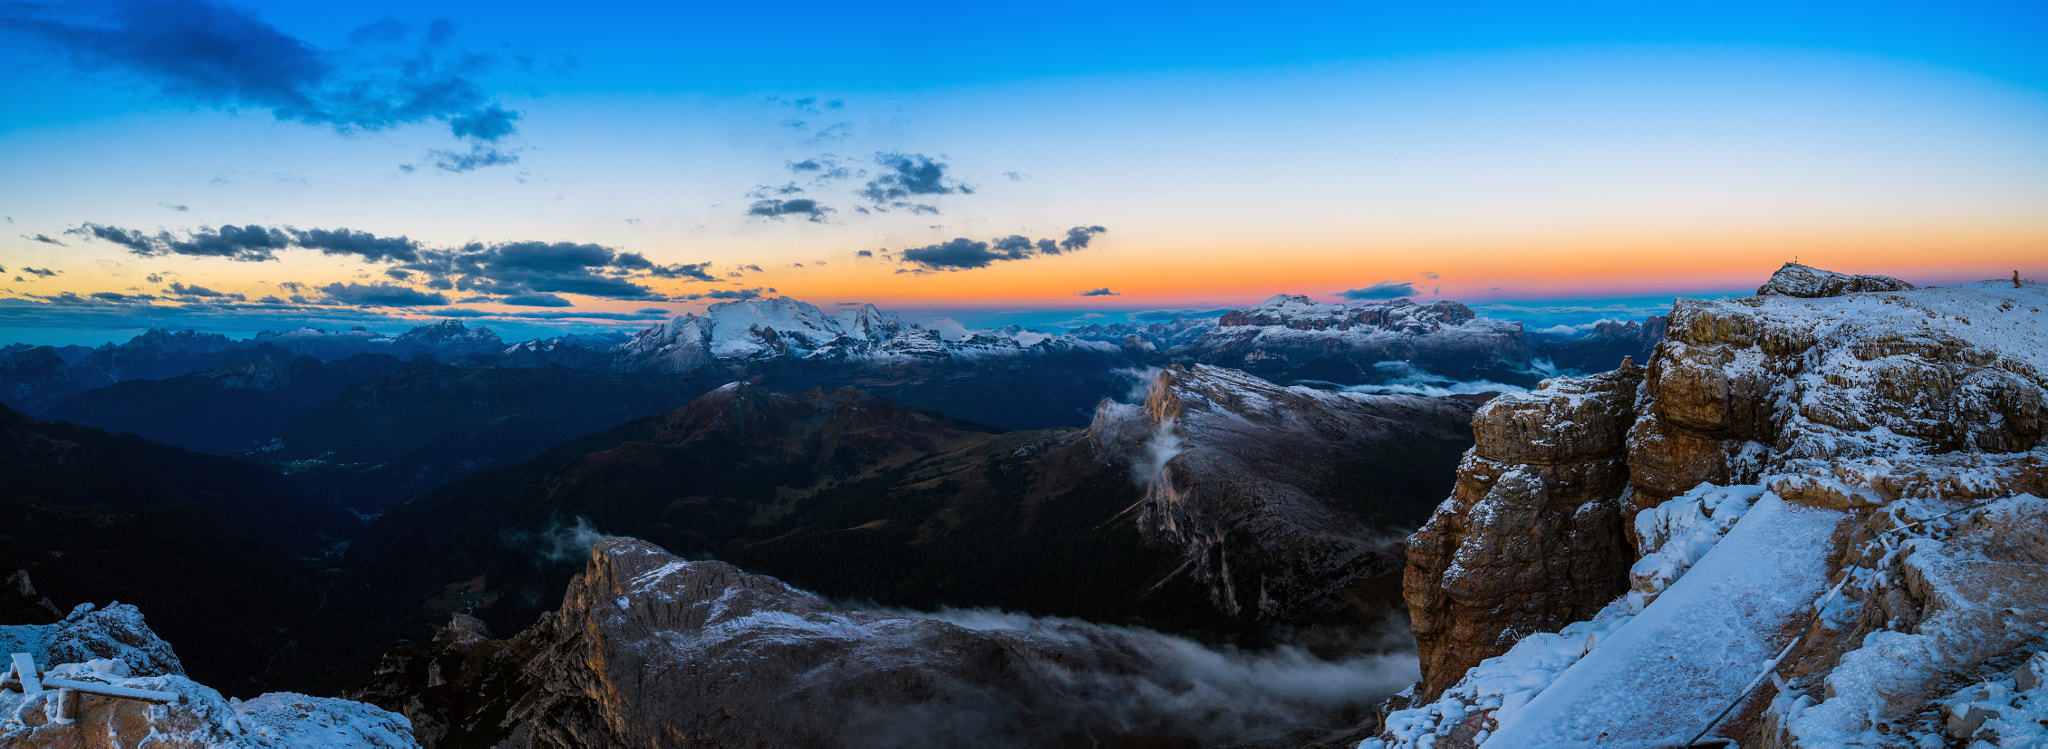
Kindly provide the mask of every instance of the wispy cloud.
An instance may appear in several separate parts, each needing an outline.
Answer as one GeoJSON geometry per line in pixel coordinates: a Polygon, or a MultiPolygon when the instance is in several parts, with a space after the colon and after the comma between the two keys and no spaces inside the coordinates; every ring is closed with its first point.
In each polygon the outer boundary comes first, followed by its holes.
{"type": "Polygon", "coordinates": [[[828,223],[829,219],[827,214],[832,213],[833,209],[807,197],[789,200],[769,199],[758,200],[750,205],[747,215],[778,220],[787,217],[800,217],[812,223],[828,223]]]}

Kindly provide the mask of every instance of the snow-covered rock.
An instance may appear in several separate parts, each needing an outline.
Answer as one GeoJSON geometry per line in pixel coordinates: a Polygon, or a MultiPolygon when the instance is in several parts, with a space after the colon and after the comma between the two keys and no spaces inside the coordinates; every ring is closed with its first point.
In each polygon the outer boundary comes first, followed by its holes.
{"type": "Polygon", "coordinates": [[[1852,293],[1911,290],[1915,288],[1912,284],[1891,277],[1875,275],[1846,275],[1818,269],[1796,263],[1787,263],[1756,291],[1758,296],[1773,295],[1813,298],[1839,296],[1852,293]]]}
{"type": "Polygon", "coordinates": [[[803,361],[878,364],[1010,356],[1080,350],[1115,352],[1116,346],[1064,336],[1038,336],[1029,345],[1016,336],[973,331],[950,339],[939,330],[903,320],[868,303],[831,316],[811,304],[785,297],[767,299],[711,304],[702,315],[686,314],[640,332],[615,348],[620,371],[651,369],[667,372],[687,372],[709,364],[773,361],[803,361]]]}
{"type": "Polygon", "coordinates": [[[224,698],[218,691],[188,679],[170,646],[150,631],[136,607],[115,603],[100,609],[84,603],[58,624],[0,627],[0,654],[27,653],[34,659],[43,677],[174,694],[174,700],[161,704],[74,692],[75,716],[61,714],[58,688],[48,687],[36,694],[0,689],[0,744],[9,747],[162,747],[166,749],[283,749],[287,748],[350,749],[418,747],[405,717],[363,703],[291,693],[271,693],[246,701],[224,698]]]}
{"type": "Polygon", "coordinates": [[[184,675],[184,668],[171,646],[149,629],[141,612],[135,606],[116,602],[101,608],[88,603],[77,606],[61,621],[52,624],[0,626],[0,654],[28,653],[40,664],[82,663],[100,659],[119,659],[137,675],[184,675]]]}
{"type": "MultiPolygon", "coordinates": [[[[2047,493],[2048,287],[2002,280],[1938,289],[1788,266],[1756,298],[1680,301],[1639,385],[1601,408],[1574,407],[1562,390],[1596,391],[1601,378],[1554,381],[1536,392],[1499,398],[1474,419],[1479,442],[1461,470],[1460,489],[1411,543],[1408,595],[1422,647],[1424,682],[1388,720],[1377,745],[1471,747],[1501,731],[1497,746],[1577,736],[1564,722],[1616,721],[1605,738],[1581,734],[1585,741],[1682,741],[1689,736],[1633,734],[1644,714],[1594,713],[1590,697],[1597,643],[1574,655],[1554,642],[1627,629],[1622,619],[1677,607],[1751,609],[1789,597],[1811,615],[1777,616],[1775,642],[1799,640],[1748,702],[1716,730],[1746,746],[1940,745],[1947,740],[2030,746],[2032,703],[2017,684],[2030,676],[2016,668],[2048,635],[2048,577],[2041,577],[2048,511],[2036,497],[2047,493]],[[1689,598],[1673,599],[1751,522],[1754,497],[1849,517],[1840,530],[1778,548],[1812,568],[1753,594],[1733,582],[1689,598]],[[1494,723],[1519,691],[1537,703],[1570,706],[1549,718],[1494,723]],[[1589,582],[1615,591],[1607,608],[1544,627],[1543,618],[1583,609],[1589,582]],[[1588,465],[1618,448],[1626,482],[1589,481],[1588,465]],[[1626,521],[1615,529],[1587,521],[1587,507],[1615,508],[1626,521]],[[1614,566],[1616,548],[1633,551],[1633,564],[1614,566]],[[1626,432],[1618,447],[1610,437],[1618,415],[1626,432]],[[1596,484],[1602,496],[1578,502],[1596,484]]],[[[1765,663],[1731,663],[1634,692],[1680,689],[1713,696],[1729,683],[1722,672],[1761,674],[1765,663]]],[[[1695,652],[1750,652],[1738,626],[1672,649],[1674,660],[1696,659],[1695,652]]]]}
{"type": "Polygon", "coordinates": [[[1528,343],[1521,323],[1478,317],[1468,306],[1448,301],[1420,304],[1406,300],[1354,305],[1320,304],[1305,296],[1277,295],[1256,306],[1226,313],[1194,341],[1171,351],[1173,359],[1244,370],[1279,382],[1322,381],[1348,385],[1385,383],[1412,376],[1416,370],[1452,380],[1502,382],[1517,389],[1535,384],[1538,372],[1531,366],[1528,343]]]}

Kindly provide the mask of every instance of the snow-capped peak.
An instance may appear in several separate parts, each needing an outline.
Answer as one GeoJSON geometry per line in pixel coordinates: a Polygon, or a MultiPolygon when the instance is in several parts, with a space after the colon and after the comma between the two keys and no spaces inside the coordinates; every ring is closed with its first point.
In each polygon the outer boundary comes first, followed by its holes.
{"type": "MultiPolygon", "coordinates": [[[[830,316],[812,304],[784,297],[713,304],[700,314],[686,314],[641,332],[617,348],[623,369],[655,368],[676,373],[714,362],[777,359],[901,361],[1014,355],[1062,348],[1042,339],[1028,347],[1012,336],[980,335],[962,329],[949,336],[927,326],[904,321],[896,314],[865,304],[830,316]]],[[[1068,347],[1113,350],[1111,346],[1061,337],[1068,347]]]]}

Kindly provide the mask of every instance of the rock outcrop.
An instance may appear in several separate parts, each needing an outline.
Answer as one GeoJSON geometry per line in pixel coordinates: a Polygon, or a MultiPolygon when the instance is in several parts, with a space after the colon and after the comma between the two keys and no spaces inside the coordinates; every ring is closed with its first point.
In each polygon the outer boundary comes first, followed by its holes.
{"type": "Polygon", "coordinates": [[[1626,589],[1628,568],[1635,558],[1624,530],[1628,517],[1627,433],[1636,416],[1635,399],[1644,373],[1627,361],[1616,371],[1584,378],[1551,380],[1536,391],[1500,396],[1479,409],[1472,420],[1475,445],[1460,464],[1455,492],[1410,540],[1403,590],[1423,665],[1423,694],[1432,698],[1482,660],[1499,654],[1525,634],[1550,630],[1589,617],[1626,589]]]}
{"type": "MultiPolygon", "coordinates": [[[[2034,608],[2048,603],[2048,590],[2018,578],[1987,586],[1990,566],[1934,584],[1946,537],[1999,538],[2001,532],[1969,531],[1974,516],[2048,492],[2048,444],[2043,443],[2044,392],[2048,392],[2048,288],[2000,281],[1923,290],[1884,276],[1844,276],[1789,264],[1755,297],[1717,301],[1679,300],[1670,318],[1669,337],[1645,368],[1548,382],[1540,390],[1498,398],[1474,416],[1475,446],[1461,467],[1458,489],[1412,541],[1406,583],[1425,675],[1412,703],[1458,699],[1467,707],[1429,706],[1402,719],[1449,746],[1472,745],[1497,707],[1527,700],[1564,670],[1554,662],[1505,682],[1501,672],[1544,662],[1543,647],[1473,670],[1528,636],[1575,622],[1626,620],[1686,569],[1651,557],[1693,559],[1714,545],[1715,531],[1673,547],[1669,518],[1714,513],[1702,503],[1714,485],[1848,513],[1865,529],[1810,551],[1846,588],[1778,673],[1781,681],[1723,728],[1744,745],[1853,742],[1891,730],[1912,733],[1912,715],[1940,713],[1932,703],[1961,684],[1996,682],[2011,653],[2045,634],[2034,608]],[[1473,685],[1483,671],[1494,684],[1519,684],[1520,698],[1473,685]],[[1927,637],[1942,615],[1978,623],[1938,630],[1967,633],[1927,637]],[[1416,715],[1478,715],[1472,724],[1417,722],[1416,715]]],[[[2023,566],[2033,554],[2022,535],[1962,556],[2023,566]]],[[[2008,535],[2036,520],[2015,508],[2001,522],[2008,535]]],[[[1749,500],[1710,524],[1725,531],[1749,500]]],[[[1420,739],[1414,733],[1382,736],[1390,746],[1420,739]]]]}
{"type": "Polygon", "coordinates": [[[721,561],[685,561],[643,541],[611,536],[594,544],[587,569],[572,582],[561,609],[515,637],[497,641],[474,620],[459,616],[429,644],[402,646],[388,655],[369,685],[354,696],[410,715],[422,744],[505,746],[1007,746],[1225,743],[1250,739],[1280,740],[1337,720],[1342,706],[1372,691],[1357,667],[1296,661],[1305,670],[1337,681],[1316,690],[1275,690],[1248,672],[1200,655],[1200,648],[1144,632],[981,612],[938,616],[844,609],[769,577],[749,574],[721,561]]]}
{"type": "Polygon", "coordinates": [[[72,691],[69,711],[54,684],[33,695],[20,689],[0,690],[0,746],[59,749],[112,749],[142,746],[170,749],[396,748],[417,746],[406,718],[360,702],[283,692],[269,693],[246,701],[224,698],[218,691],[188,679],[171,646],[150,630],[136,607],[117,603],[100,608],[82,604],[63,620],[52,624],[0,626],[0,655],[25,652],[38,664],[38,677],[173,695],[168,703],[154,703],[72,691]]]}
{"type": "Polygon", "coordinates": [[[1139,523],[1153,542],[1178,550],[1184,560],[1176,574],[1201,584],[1220,613],[1241,620],[1353,621],[1378,615],[1401,565],[1400,551],[1388,538],[1424,515],[1444,486],[1415,467],[1447,464],[1464,445],[1473,404],[1458,399],[1340,393],[1277,385],[1239,371],[1194,364],[1161,371],[1140,407],[1104,401],[1089,432],[1110,454],[1124,456],[1147,490],[1139,506],[1139,523]]]}
{"type": "Polygon", "coordinates": [[[1845,275],[1788,262],[1757,290],[1757,296],[1776,295],[1807,298],[1832,297],[1853,293],[1913,290],[1914,285],[1895,278],[1876,275],[1845,275]]]}

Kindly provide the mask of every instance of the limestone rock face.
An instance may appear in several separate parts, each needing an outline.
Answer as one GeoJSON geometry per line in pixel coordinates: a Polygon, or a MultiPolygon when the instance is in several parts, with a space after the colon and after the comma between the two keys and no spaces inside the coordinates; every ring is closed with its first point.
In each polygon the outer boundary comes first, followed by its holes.
{"type": "Polygon", "coordinates": [[[1911,290],[1915,288],[1912,284],[1891,277],[1875,275],[1846,275],[1818,269],[1796,263],[1786,263],[1767,283],[1758,289],[1757,296],[1778,295],[1798,297],[1830,297],[1853,293],[1911,290]]]}
{"type": "Polygon", "coordinates": [[[1764,484],[1789,500],[1863,512],[1911,495],[1982,499],[2043,490],[2045,393],[2048,388],[2048,288],[2000,281],[1926,290],[1879,276],[1849,276],[1788,264],[1754,297],[1713,301],[1679,300],[1669,319],[1668,337],[1646,366],[1586,378],[1553,380],[1537,391],[1501,397],[1480,410],[1474,419],[1475,447],[1463,460],[1456,490],[1411,542],[1404,586],[1424,664],[1422,697],[1432,699],[1478,661],[1501,653],[1522,636],[1586,618],[1627,587],[1629,566],[1641,549],[1633,516],[1706,483],[1725,486],[1764,484]]]}
{"type": "Polygon", "coordinates": [[[1591,615],[1627,588],[1627,570],[1635,558],[1625,533],[1628,435],[1644,370],[1626,362],[1621,370],[1589,377],[1552,380],[1533,392],[1500,396],[1479,409],[1472,422],[1476,443],[1461,463],[1455,490],[1410,541],[1403,588],[1424,669],[1423,694],[1432,698],[1472,666],[1503,651],[1523,634],[1552,630],[1591,615]]]}
{"type": "Polygon", "coordinates": [[[721,561],[685,561],[641,540],[613,537],[596,542],[586,571],[573,581],[561,608],[511,639],[493,640],[473,621],[460,616],[429,644],[400,647],[389,654],[368,686],[354,696],[407,713],[427,746],[1022,746],[1157,743],[1215,745],[1253,736],[1286,734],[1291,722],[1320,711],[1339,712],[1326,695],[1272,694],[1241,678],[1207,676],[1156,635],[1070,622],[969,611],[950,618],[840,608],[773,578],[749,574],[721,561]]]}
{"type": "Polygon", "coordinates": [[[1105,403],[1090,431],[1115,454],[1128,455],[1146,492],[1138,508],[1140,524],[1152,541],[1179,550],[1185,560],[1178,573],[1205,588],[1212,602],[1223,614],[1239,620],[1341,622],[1374,615],[1364,601],[1376,587],[1390,593],[1401,569],[1400,548],[1387,542],[1392,531],[1419,521],[1446,487],[1427,479],[1434,472],[1447,473],[1464,445],[1473,404],[1459,399],[1339,393],[1278,385],[1240,371],[1193,364],[1161,371],[1140,408],[1105,403]]]}

